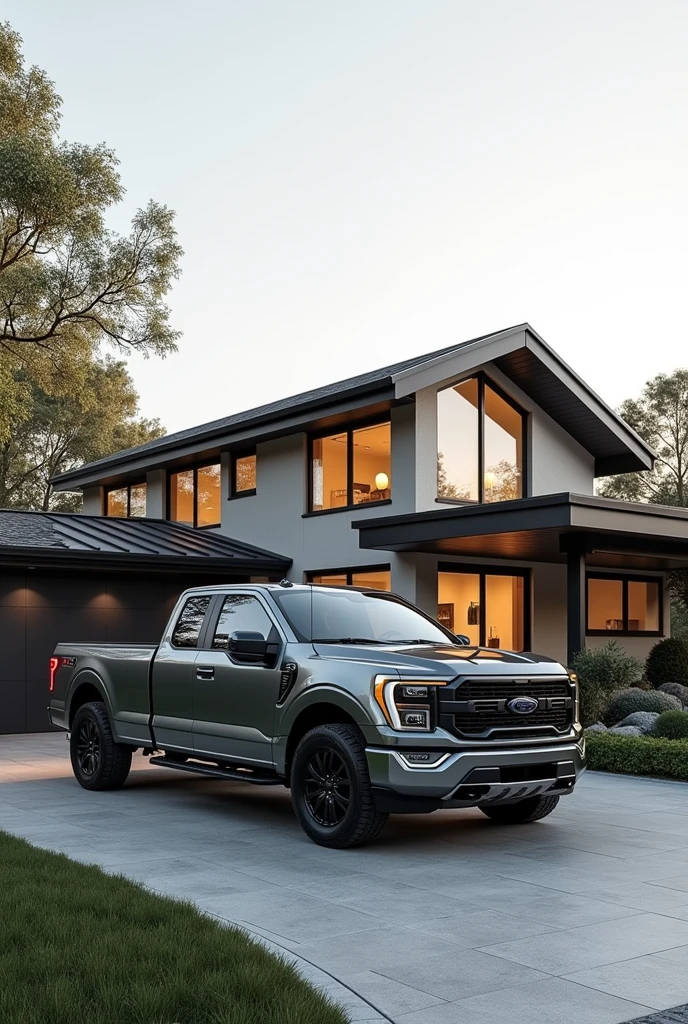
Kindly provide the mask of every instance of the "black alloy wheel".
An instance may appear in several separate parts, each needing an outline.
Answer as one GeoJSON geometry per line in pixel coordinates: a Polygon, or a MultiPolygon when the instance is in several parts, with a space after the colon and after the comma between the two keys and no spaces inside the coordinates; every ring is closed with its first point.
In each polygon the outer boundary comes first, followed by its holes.
{"type": "Polygon", "coordinates": [[[133,748],[115,741],[107,710],[103,702],[94,701],[83,705],[77,709],[72,722],[70,740],[70,757],[75,778],[83,788],[94,791],[119,789],[125,783],[131,767],[133,748]]]}
{"type": "Polygon", "coordinates": [[[290,780],[293,808],[304,831],[316,844],[331,848],[345,849],[365,844],[375,838],[387,820],[387,814],[378,812],[375,803],[368,769],[364,739],[358,727],[347,723],[333,723],[316,726],[303,736],[297,746],[290,768],[290,780]]]}
{"type": "Polygon", "coordinates": [[[100,735],[95,722],[91,717],[82,718],[79,728],[76,747],[76,755],[81,770],[86,777],[94,776],[99,768],[101,753],[100,735]]]}
{"type": "Polygon", "coordinates": [[[348,811],[351,799],[351,783],[346,764],[334,749],[322,748],[314,753],[308,762],[304,790],[305,802],[314,819],[321,825],[327,827],[334,827],[343,821],[348,811]]]}

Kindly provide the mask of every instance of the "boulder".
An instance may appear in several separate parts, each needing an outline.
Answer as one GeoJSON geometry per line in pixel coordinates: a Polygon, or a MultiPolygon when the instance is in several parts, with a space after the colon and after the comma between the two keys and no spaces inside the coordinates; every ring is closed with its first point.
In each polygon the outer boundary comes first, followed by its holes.
{"type": "Polygon", "coordinates": [[[607,727],[603,723],[599,722],[588,727],[584,730],[586,734],[594,733],[607,732],[607,727]]]}
{"type": "Polygon", "coordinates": [[[616,726],[612,727],[608,730],[609,734],[638,737],[644,735],[637,726],[627,725],[629,726],[616,726]]]}
{"type": "Polygon", "coordinates": [[[616,724],[621,727],[626,727],[630,726],[638,728],[642,734],[647,735],[652,734],[656,722],[660,715],[655,712],[645,712],[641,711],[632,713],[616,724]]]}

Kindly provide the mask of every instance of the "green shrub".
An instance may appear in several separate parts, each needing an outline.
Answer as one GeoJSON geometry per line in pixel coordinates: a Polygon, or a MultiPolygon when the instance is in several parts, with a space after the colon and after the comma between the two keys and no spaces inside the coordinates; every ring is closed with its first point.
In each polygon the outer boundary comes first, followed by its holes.
{"type": "Polygon", "coordinates": [[[652,735],[673,740],[688,739],[688,714],[684,711],[673,710],[661,713],[655,724],[652,735]]]}
{"type": "Polygon", "coordinates": [[[586,738],[586,754],[588,767],[592,770],[659,777],[688,781],[688,740],[672,740],[664,738],[644,737],[628,737],[603,733],[594,733],[586,738]]]}
{"type": "Polygon", "coordinates": [[[589,725],[602,719],[611,692],[620,688],[631,686],[639,680],[642,674],[642,664],[627,653],[616,640],[610,640],[605,646],[597,649],[585,649],[575,656],[570,668],[577,673],[579,682],[581,703],[581,718],[584,725],[589,725]]]}
{"type": "Polygon", "coordinates": [[[688,641],[674,636],[663,640],[654,645],[649,654],[646,663],[646,675],[649,680],[656,688],[665,683],[675,682],[684,685],[688,685],[688,641]]]}
{"type": "Polygon", "coordinates": [[[684,707],[688,706],[688,687],[676,682],[670,682],[659,685],[658,689],[662,692],[668,693],[677,698],[684,707]]]}
{"type": "Polygon", "coordinates": [[[661,713],[670,710],[681,710],[681,704],[675,697],[660,691],[645,691],[638,688],[630,688],[617,691],[611,695],[605,713],[605,723],[613,726],[634,712],[645,711],[661,713]]]}

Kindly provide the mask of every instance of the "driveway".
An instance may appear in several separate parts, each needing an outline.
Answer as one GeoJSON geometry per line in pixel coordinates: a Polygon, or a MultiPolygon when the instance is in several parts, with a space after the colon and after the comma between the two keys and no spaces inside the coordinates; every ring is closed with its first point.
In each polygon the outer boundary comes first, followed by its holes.
{"type": "Polygon", "coordinates": [[[88,794],[72,778],[64,735],[0,736],[0,827],[39,845],[140,881],[163,893],[192,900],[203,910],[235,923],[299,958],[303,972],[347,1005],[355,1020],[390,1020],[400,1024],[612,1024],[688,1002],[688,786],[681,784],[588,774],[551,817],[537,825],[497,828],[476,810],[394,817],[375,845],[352,851],[327,851],[310,843],[296,824],[286,790],[206,780],[149,766],[138,754],[127,786],[119,792],[88,794]]]}

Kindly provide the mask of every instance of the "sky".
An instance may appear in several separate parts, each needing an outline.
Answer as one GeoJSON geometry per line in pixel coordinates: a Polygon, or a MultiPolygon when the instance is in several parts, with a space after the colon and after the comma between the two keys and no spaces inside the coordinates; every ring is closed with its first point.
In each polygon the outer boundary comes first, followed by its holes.
{"type": "Polygon", "coordinates": [[[117,152],[127,193],[110,224],[124,232],[135,210],[153,198],[173,208],[184,254],[181,277],[169,297],[174,326],[183,331],[179,352],[164,361],[133,356],[129,363],[146,417],[159,417],[170,432],[527,320],[610,406],[639,393],[646,379],[687,364],[685,313],[688,223],[688,4],[683,0],[225,0],[122,0],[116,5],[80,0],[4,0],[3,15],[23,37],[26,60],[45,69],[63,97],[63,136],[86,144],[104,141],[117,152]]]}

